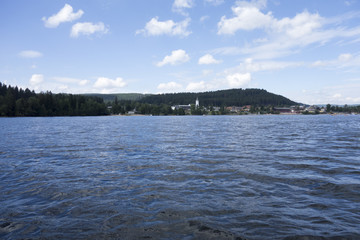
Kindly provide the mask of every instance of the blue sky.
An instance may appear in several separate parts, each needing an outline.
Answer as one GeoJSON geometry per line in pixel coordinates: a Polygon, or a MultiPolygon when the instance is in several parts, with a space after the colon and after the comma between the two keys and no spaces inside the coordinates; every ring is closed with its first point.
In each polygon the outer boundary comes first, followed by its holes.
{"type": "Polygon", "coordinates": [[[257,0],[247,1],[225,0],[85,0],[66,1],[58,0],[1,0],[0,5],[0,81],[9,85],[43,91],[74,93],[134,93],[198,92],[234,88],[261,88],[299,102],[310,104],[360,104],[360,2],[356,0],[257,0]]]}

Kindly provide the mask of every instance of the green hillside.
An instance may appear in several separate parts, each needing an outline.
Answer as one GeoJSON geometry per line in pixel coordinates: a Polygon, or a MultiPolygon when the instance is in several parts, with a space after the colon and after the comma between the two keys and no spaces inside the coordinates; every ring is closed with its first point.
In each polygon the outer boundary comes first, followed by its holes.
{"type": "Polygon", "coordinates": [[[96,94],[82,94],[85,96],[97,97],[101,98],[106,102],[110,102],[114,101],[117,96],[118,101],[119,100],[138,101],[143,98],[150,95],[150,94],[131,93],[127,93],[111,94],[98,94],[94,93],[96,94]]]}
{"type": "Polygon", "coordinates": [[[162,104],[175,105],[190,104],[195,103],[196,98],[198,98],[201,106],[236,106],[251,105],[264,106],[268,105],[275,106],[286,106],[295,105],[299,104],[289,99],[282,96],[267,92],[266,90],[260,89],[231,89],[229,90],[223,90],[207,92],[195,93],[183,93],[163,94],[151,95],[143,97],[139,101],[143,103],[154,104],[162,104]]]}

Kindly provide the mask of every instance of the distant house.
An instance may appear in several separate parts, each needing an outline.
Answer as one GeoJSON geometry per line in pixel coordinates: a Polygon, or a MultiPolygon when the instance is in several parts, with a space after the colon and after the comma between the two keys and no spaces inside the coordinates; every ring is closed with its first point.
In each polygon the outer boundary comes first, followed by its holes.
{"type": "Polygon", "coordinates": [[[187,105],[175,105],[171,107],[173,111],[174,110],[180,110],[178,109],[190,110],[191,109],[191,105],[189,104],[187,105]]]}
{"type": "Polygon", "coordinates": [[[299,106],[299,110],[304,110],[306,107],[307,106],[301,105],[299,106]]]}
{"type": "Polygon", "coordinates": [[[313,105],[308,107],[304,110],[310,113],[315,113],[321,109],[317,106],[315,105],[313,105]]]}
{"type": "Polygon", "coordinates": [[[227,107],[226,110],[232,113],[236,113],[241,112],[242,108],[240,107],[234,106],[230,106],[232,107],[227,107]]]}
{"type": "MultiPolygon", "coordinates": [[[[186,111],[187,110],[189,110],[190,112],[191,108],[191,104],[187,104],[189,105],[177,105],[171,106],[172,111],[173,110],[177,110],[182,109],[186,111]]],[[[199,102],[198,97],[195,102],[195,107],[198,108],[199,108],[199,102]]]]}
{"type": "Polygon", "coordinates": [[[244,106],[240,109],[244,112],[249,112],[251,107],[251,105],[246,105],[244,106]]]}
{"type": "Polygon", "coordinates": [[[135,109],[137,108],[133,109],[132,111],[128,111],[127,114],[131,115],[138,114],[138,111],[135,109]]]}

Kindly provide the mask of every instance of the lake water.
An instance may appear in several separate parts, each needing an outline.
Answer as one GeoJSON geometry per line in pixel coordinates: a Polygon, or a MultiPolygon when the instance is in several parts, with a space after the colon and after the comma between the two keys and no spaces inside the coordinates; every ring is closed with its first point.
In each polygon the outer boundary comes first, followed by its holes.
{"type": "Polygon", "coordinates": [[[0,118],[0,238],[7,239],[242,239],[314,239],[318,236],[334,239],[360,239],[360,116],[282,116],[204,116],[164,117],[100,117],[0,118]]]}

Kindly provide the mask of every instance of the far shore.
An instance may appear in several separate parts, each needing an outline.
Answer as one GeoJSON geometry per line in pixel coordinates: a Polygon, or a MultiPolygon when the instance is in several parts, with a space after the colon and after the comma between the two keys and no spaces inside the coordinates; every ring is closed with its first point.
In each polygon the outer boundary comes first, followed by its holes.
{"type": "Polygon", "coordinates": [[[32,117],[36,118],[43,117],[51,117],[49,118],[58,117],[107,117],[105,116],[114,117],[147,117],[158,116],[162,117],[171,116],[181,117],[200,116],[206,117],[207,116],[322,116],[326,115],[335,116],[351,116],[360,115],[359,113],[326,113],[316,114],[288,113],[270,114],[272,113],[266,114],[252,114],[248,113],[250,114],[220,114],[214,115],[210,114],[206,115],[193,115],[189,114],[183,115],[162,115],[140,114],[120,114],[98,115],[91,115],[87,116],[77,115],[71,116],[67,115],[61,116],[0,116],[0,120],[2,118],[27,118],[32,117]]]}
{"type": "Polygon", "coordinates": [[[285,113],[273,114],[269,113],[271,114],[218,114],[214,115],[210,114],[206,115],[193,115],[189,114],[183,115],[161,115],[141,114],[118,114],[104,115],[107,116],[115,116],[126,117],[130,117],[135,116],[133,117],[146,116],[150,117],[153,116],[180,116],[178,117],[187,116],[261,116],[267,116],[265,115],[272,116],[280,116],[278,115],[285,116],[307,116],[324,115],[339,116],[343,116],[360,115],[359,113],[330,113],[312,114],[292,113],[285,113]]]}

